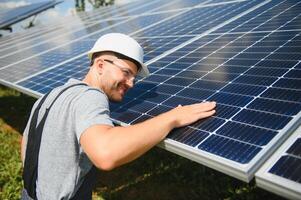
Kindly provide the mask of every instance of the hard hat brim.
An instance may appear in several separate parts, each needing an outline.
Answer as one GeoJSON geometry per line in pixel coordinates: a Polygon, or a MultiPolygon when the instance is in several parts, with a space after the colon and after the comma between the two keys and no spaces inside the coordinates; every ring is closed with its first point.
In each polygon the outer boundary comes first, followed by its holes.
{"type": "Polygon", "coordinates": [[[138,76],[142,77],[142,78],[150,76],[148,75],[150,74],[148,69],[146,65],[142,63],[140,63],[141,65],[141,67],[138,72],[137,75],[138,76]]]}

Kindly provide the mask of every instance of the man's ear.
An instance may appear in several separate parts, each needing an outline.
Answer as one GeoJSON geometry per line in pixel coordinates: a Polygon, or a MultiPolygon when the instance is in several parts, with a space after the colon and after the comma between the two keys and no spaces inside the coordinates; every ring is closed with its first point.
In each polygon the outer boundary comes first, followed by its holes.
{"type": "Polygon", "coordinates": [[[99,58],[96,58],[95,60],[95,64],[94,62],[97,72],[100,74],[102,74],[104,65],[104,63],[103,59],[99,58]]]}

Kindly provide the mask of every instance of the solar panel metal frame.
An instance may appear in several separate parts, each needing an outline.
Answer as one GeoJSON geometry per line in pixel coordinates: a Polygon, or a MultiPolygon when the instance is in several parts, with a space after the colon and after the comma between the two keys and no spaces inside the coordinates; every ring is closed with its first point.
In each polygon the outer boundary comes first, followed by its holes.
{"type": "MultiPolygon", "coordinates": [[[[293,132],[293,133],[269,159],[265,163],[257,172],[255,175],[256,184],[260,187],[269,191],[290,199],[300,199],[301,197],[301,183],[298,183],[282,177],[278,176],[268,172],[279,159],[280,159],[296,140],[296,139],[301,137],[301,126],[298,126],[300,127],[293,132]]],[[[300,114],[299,112],[299,116],[300,118],[300,114]]]]}

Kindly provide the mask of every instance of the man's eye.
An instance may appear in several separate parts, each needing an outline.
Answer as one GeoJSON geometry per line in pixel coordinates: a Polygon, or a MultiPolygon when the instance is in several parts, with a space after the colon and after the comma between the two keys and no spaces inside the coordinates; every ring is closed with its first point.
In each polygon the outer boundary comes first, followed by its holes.
{"type": "Polygon", "coordinates": [[[130,76],[130,72],[126,70],[123,71],[124,75],[128,76],[126,77],[130,76]]]}

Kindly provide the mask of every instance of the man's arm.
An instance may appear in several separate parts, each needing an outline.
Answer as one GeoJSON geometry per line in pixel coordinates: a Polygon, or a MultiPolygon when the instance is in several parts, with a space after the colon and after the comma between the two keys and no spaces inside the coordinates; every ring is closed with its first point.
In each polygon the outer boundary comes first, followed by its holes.
{"type": "Polygon", "coordinates": [[[167,112],[138,124],[125,127],[114,127],[106,125],[96,125],[89,128],[80,136],[80,144],[92,162],[99,168],[105,170],[110,170],[116,167],[131,161],[137,158],[164,139],[172,129],[188,125],[200,119],[208,117],[215,113],[215,102],[202,103],[185,106],[179,106],[167,112]]]}

